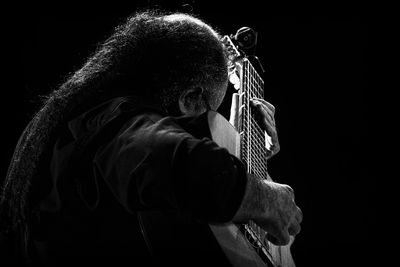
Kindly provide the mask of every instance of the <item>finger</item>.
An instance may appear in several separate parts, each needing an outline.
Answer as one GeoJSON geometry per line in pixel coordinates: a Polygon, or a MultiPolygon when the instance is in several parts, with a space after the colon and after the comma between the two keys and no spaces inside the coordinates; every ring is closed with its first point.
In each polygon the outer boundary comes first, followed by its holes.
{"type": "Polygon", "coordinates": [[[256,100],[251,101],[252,105],[252,106],[255,111],[255,117],[262,130],[266,131],[268,135],[272,138],[273,142],[273,143],[277,143],[277,135],[276,131],[275,120],[273,115],[271,111],[268,111],[265,105],[260,102],[256,100]]]}
{"type": "Polygon", "coordinates": [[[250,100],[250,103],[254,105],[258,105],[264,107],[266,111],[270,112],[273,115],[275,112],[275,107],[273,105],[262,99],[256,98],[254,98],[250,100]]]}
{"type": "Polygon", "coordinates": [[[261,128],[265,131],[266,131],[269,136],[270,136],[273,141],[276,139],[277,133],[276,135],[276,130],[275,126],[271,124],[271,123],[266,120],[262,120],[261,124],[261,128]]]}
{"type": "Polygon", "coordinates": [[[286,227],[282,228],[277,225],[273,224],[271,224],[268,232],[267,235],[268,240],[269,240],[274,244],[279,246],[286,245],[290,242],[290,236],[288,232],[288,228],[286,227]]]}
{"type": "Polygon", "coordinates": [[[289,192],[290,196],[292,196],[292,197],[294,201],[295,195],[294,190],[291,186],[287,185],[285,185],[286,190],[289,192]]]}
{"type": "Polygon", "coordinates": [[[267,239],[274,244],[278,246],[282,246],[287,245],[290,241],[290,236],[288,232],[289,231],[279,231],[275,233],[267,233],[267,239]]]}
{"type": "Polygon", "coordinates": [[[275,238],[272,234],[268,233],[267,233],[266,237],[268,240],[269,241],[275,245],[279,245],[279,240],[278,242],[277,238],[275,238]]]}
{"type": "Polygon", "coordinates": [[[263,99],[256,99],[258,100],[268,107],[273,113],[274,114],[276,109],[275,106],[274,106],[270,103],[263,99]]]}
{"type": "Polygon", "coordinates": [[[273,105],[262,99],[255,98],[251,100],[251,102],[253,105],[254,106],[259,106],[263,108],[264,112],[267,112],[273,119],[275,112],[275,107],[273,105]]]}
{"type": "Polygon", "coordinates": [[[272,113],[267,112],[265,109],[261,108],[260,113],[264,115],[263,116],[264,120],[266,120],[266,122],[270,125],[274,127],[275,125],[275,120],[273,115],[270,114],[272,113]]]}
{"type": "Polygon", "coordinates": [[[301,228],[301,227],[299,223],[295,222],[296,223],[291,224],[289,228],[288,227],[288,231],[289,235],[294,236],[298,234],[299,232],[300,234],[301,228]]]}
{"type": "Polygon", "coordinates": [[[295,219],[296,219],[298,223],[301,223],[303,219],[303,214],[300,208],[297,208],[297,211],[295,215],[295,219]]]}
{"type": "Polygon", "coordinates": [[[275,123],[274,112],[271,110],[265,105],[260,102],[259,102],[255,104],[258,109],[260,114],[262,114],[264,118],[268,120],[271,124],[271,125],[275,125],[275,123]]]}
{"type": "MultiPolygon", "coordinates": [[[[275,127],[275,120],[272,111],[268,110],[268,108],[260,102],[256,101],[253,101],[252,104],[253,108],[255,108],[257,112],[256,111],[256,116],[257,116],[259,121],[261,121],[261,124],[266,124],[271,126],[269,127],[275,127]]],[[[262,125],[265,126],[267,125],[262,125]]]]}

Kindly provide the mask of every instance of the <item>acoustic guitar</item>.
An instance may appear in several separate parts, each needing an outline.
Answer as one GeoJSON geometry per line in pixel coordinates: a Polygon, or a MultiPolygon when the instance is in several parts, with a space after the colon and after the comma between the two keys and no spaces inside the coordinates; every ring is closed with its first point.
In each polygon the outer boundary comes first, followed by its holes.
{"type": "MultiPolygon", "coordinates": [[[[258,125],[250,108],[250,99],[255,98],[260,98],[264,99],[264,81],[253,66],[249,59],[233,42],[231,37],[225,36],[223,41],[228,50],[231,63],[230,70],[231,79],[238,91],[235,106],[237,110],[231,110],[238,114],[237,121],[228,122],[223,116],[215,112],[209,112],[208,117],[209,125],[213,141],[225,148],[232,154],[241,159],[247,166],[248,172],[252,173],[262,178],[271,180],[267,170],[267,151],[271,145],[269,136],[258,125]],[[236,125],[236,130],[232,125],[236,125]]],[[[222,226],[214,225],[210,225],[211,229],[233,266],[271,266],[294,267],[295,265],[290,251],[290,247],[294,240],[292,236],[290,243],[286,246],[276,246],[267,240],[267,232],[262,229],[253,222],[242,225],[231,224],[222,226]]]]}

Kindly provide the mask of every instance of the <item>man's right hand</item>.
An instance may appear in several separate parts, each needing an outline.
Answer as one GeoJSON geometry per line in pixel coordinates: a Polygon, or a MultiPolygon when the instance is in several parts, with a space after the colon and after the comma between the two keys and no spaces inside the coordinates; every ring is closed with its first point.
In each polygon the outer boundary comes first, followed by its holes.
{"type": "Polygon", "coordinates": [[[251,174],[248,174],[248,182],[245,195],[241,205],[238,211],[232,221],[240,223],[252,220],[259,226],[268,232],[267,238],[275,245],[287,245],[290,241],[290,236],[296,236],[301,230],[300,224],[303,218],[302,212],[295,202],[294,191],[290,186],[273,182],[265,179],[261,179],[251,174]]]}
{"type": "Polygon", "coordinates": [[[293,236],[297,235],[301,231],[300,223],[302,222],[303,216],[302,212],[298,206],[295,203],[294,191],[290,186],[265,180],[259,180],[260,186],[264,189],[263,192],[259,192],[263,195],[260,205],[264,206],[259,214],[257,214],[253,220],[255,223],[268,232],[267,239],[276,245],[287,245],[290,241],[290,235],[293,236]]]}

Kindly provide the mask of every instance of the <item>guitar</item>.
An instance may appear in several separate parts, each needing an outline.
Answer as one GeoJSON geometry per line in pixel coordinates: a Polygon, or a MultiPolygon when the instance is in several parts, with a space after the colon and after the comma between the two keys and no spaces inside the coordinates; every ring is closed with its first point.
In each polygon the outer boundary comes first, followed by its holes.
{"type": "MultiPolygon", "coordinates": [[[[247,166],[248,171],[262,178],[272,180],[268,174],[267,169],[267,151],[271,145],[270,138],[259,126],[256,121],[250,108],[250,99],[255,98],[264,98],[264,82],[253,66],[250,61],[237,47],[229,36],[224,36],[223,41],[228,50],[231,63],[229,72],[233,81],[240,81],[234,85],[238,89],[236,103],[237,110],[233,110],[238,114],[237,121],[229,123],[223,116],[215,112],[209,112],[208,117],[209,125],[213,141],[225,148],[232,154],[241,159],[247,166]],[[236,130],[232,125],[236,125],[236,130]]],[[[214,225],[210,225],[211,229],[233,266],[271,266],[294,267],[295,264],[291,255],[290,248],[294,240],[292,236],[290,243],[286,246],[276,246],[267,240],[267,232],[262,229],[253,222],[249,222],[248,224],[240,225],[231,224],[222,226],[214,225]]]]}
{"type": "MultiPolygon", "coordinates": [[[[275,246],[266,239],[267,233],[253,222],[239,225],[233,223],[221,225],[210,224],[205,226],[190,222],[184,221],[173,213],[147,212],[140,212],[138,216],[144,238],[152,253],[159,254],[154,256],[167,262],[174,262],[175,257],[170,254],[183,255],[178,257],[187,257],[180,262],[187,262],[187,266],[204,266],[213,261],[204,257],[212,258],[216,255],[223,253],[230,264],[236,267],[294,267],[295,265],[290,251],[290,247],[294,240],[293,236],[288,246],[275,246]],[[213,243],[206,247],[196,247],[197,239],[213,239],[213,243]],[[198,254],[199,249],[203,254],[198,254]]],[[[264,98],[264,82],[249,60],[232,41],[231,37],[225,35],[222,40],[227,48],[231,64],[229,68],[230,75],[237,91],[237,108],[234,112],[238,115],[236,122],[230,122],[217,112],[209,111],[207,115],[208,125],[214,142],[242,160],[247,166],[247,171],[262,178],[271,180],[267,171],[267,150],[271,144],[270,139],[257,123],[250,108],[250,98],[264,98]]]]}

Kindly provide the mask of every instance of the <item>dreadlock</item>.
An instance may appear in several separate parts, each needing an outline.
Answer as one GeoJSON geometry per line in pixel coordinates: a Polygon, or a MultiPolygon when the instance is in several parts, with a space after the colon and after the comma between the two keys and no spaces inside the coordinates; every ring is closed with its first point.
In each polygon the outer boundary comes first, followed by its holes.
{"type": "Polygon", "coordinates": [[[35,189],[42,179],[38,172],[46,154],[50,153],[51,148],[60,126],[91,107],[113,97],[127,95],[136,95],[150,98],[161,106],[167,114],[175,115],[179,114],[177,102],[180,94],[187,88],[195,86],[202,86],[211,105],[218,93],[217,89],[227,82],[227,61],[224,48],[220,41],[220,36],[204,22],[190,15],[182,14],[164,14],[158,11],[146,11],[133,14],[124,23],[117,27],[112,35],[102,43],[84,65],[55,90],[49,94],[42,106],[27,126],[20,138],[13,155],[2,190],[0,202],[1,231],[6,232],[14,231],[20,233],[22,248],[26,253],[29,239],[29,225],[40,196],[35,189]]]}

